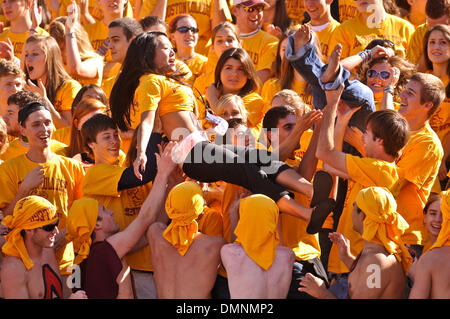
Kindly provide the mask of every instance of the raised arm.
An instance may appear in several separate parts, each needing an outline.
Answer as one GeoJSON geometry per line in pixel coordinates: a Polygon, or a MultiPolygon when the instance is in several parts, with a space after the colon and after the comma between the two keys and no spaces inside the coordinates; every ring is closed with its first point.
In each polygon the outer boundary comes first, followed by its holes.
{"type": "Polygon", "coordinates": [[[158,172],[153,183],[151,191],[142,206],[139,213],[138,217],[123,231],[111,236],[107,240],[114,248],[120,259],[124,256],[136,245],[139,240],[145,233],[149,226],[156,221],[161,213],[166,193],[166,188],[169,176],[177,165],[172,161],[171,152],[175,142],[170,142],[161,154],[162,155],[156,155],[157,161],[158,172]]]}
{"type": "Polygon", "coordinates": [[[324,115],[321,130],[319,136],[319,140],[316,153],[317,158],[332,167],[348,175],[346,163],[346,156],[343,152],[336,150],[334,143],[334,126],[337,110],[338,103],[344,87],[343,85],[337,90],[329,91],[325,91],[326,94],[327,104],[324,110],[324,115]]]}
{"type": "Polygon", "coordinates": [[[158,0],[151,13],[151,16],[157,16],[163,20],[163,22],[166,18],[166,12],[167,4],[167,0],[158,0]]]}

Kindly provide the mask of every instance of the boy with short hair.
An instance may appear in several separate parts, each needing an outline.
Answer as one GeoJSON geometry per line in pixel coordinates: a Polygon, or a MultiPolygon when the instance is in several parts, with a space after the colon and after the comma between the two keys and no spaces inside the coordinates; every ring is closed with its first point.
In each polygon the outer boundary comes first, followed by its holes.
{"type": "Polygon", "coordinates": [[[6,112],[7,101],[9,96],[19,91],[23,88],[24,82],[24,75],[22,71],[18,65],[12,61],[4,59],[0,59],[0,116],[5,116],[6,112]]]}

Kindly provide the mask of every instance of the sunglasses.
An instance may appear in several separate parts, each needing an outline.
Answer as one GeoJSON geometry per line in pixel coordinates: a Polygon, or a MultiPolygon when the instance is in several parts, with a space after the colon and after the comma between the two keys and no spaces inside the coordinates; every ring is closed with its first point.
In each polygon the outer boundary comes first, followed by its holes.
{"type": "Polygon", "coordinates": [[[188,33],[186,32],[191,31],[193,33],[198,33],[199,31],[199,29],[195,27],[190,27],[182,26],[184,27],[180,27],[175,30],[179,31],[181,33],[188,33]]]}
{"type": "Polygon", "coordinates": [[[378,74],[379,74],[381,78],[384,80],[388,79],[391,74],[387,71],[383,71],[379,72],[379,73],[375,70],[371,70],[373,69],[367,71],[367,77],[372,78],[374,78],[378,76],[378,74]]]}
{"type": "Polygon", "coordinates": [[[256,11],[258,13],[262,12],[264,10],[264,6],[257,6],[247,7],[241,6],[246,13],[254,13],[256,11]]]}
{"type": "Polygon", "coordinates": [[[56,228],[59,223],[59,221],[58,219],[55,223],[47,225],[40,227],[42,229],[47,232],[51,232],[56,228]]]}

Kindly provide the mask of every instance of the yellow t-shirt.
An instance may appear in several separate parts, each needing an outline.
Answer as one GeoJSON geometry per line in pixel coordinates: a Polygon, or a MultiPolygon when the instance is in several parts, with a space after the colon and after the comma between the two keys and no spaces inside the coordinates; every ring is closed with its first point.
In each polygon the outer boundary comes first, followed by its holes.
{"type": "Polygon", "coordinates": [[[304,0],[286,0],[285,3],[287,12],[289,17],[293,20],[300,24],[303,22],[304,18],[304,14],[306,10],[304,6],[304,0]]]}
{"type": "Polygon", "coordinates": [[[352,19],[356,17],[359,13],[355,4],[355,0],[339,0],[339,19],[342,24],[344,21],[352,19]]]}
{"type": "Polygon", "coordinates": [[[397,203],[397,210],[405,219],[408,223],[409,227],[402,238],[405,244],[421,244],[424,229],[423,218],[423,210],[437,175],[443,155],[443,151],[442,146],[436,134],[427,123],[423,128],[411,134],[408,143],[402,150],[402,154],[397,163],[399,170],[399,181],[392,192],[396,199],[397,203]]]}
{"type": "Polygon", "coordinates": [[[262,123],[264,116],[268,109],[268,106],[262,98],[258,93],[254,92],[242,97],[245,107],[248,112],[248,128],[262,128],[262,123]]]}
{"type": "Polygon", "coordinates": [[[408,48],[406,56],[407,59],[414,64],[418,63],[424,51],[424,43],[423,43],[425,35],[429,28],[429,24],[425,23],[416,28],[415,32],[412,34],[408,48]]]}
{"type": "MultiPolygon", "coordinates": [[[[196,52],[206,56],[211,43],[211,30],[212,32],[211,23],[213,18],[214,2],[213,0],[168,0],[166,6],[166,22],[169,26],[171,22],[176,16],[183,14],[190,14],[196,20],[199,31],[199,39],[196,48],[196,52]]],[[[150,15],[157,2],[156,0],[151,0],[149,1],[144,1],[140,13],[140,18],[150,15]]],[[[227,12],[227,20],[231,22],[232,20],[231,13],[227,12]]]]}
{"type": "MultiPolygon", "coordinates": [[[[360,190],[372,186],[384,187],[391,189],[398,180],[397,168],[395,164],[372,158],[362,158],[347,154],[346,159],[348,175],[352,178],[348,182],[348,189],[342,212],[337,228],[337,232],[341,233],[350,240],[351,254],[357,257],[363,248],[363,240],[360,234],[353,229],[352,212],[355,199],[360,190]]],[[[328,272],[339,273],[345,273],[350,271],[339,258],[338,248],[337,244],[333,244],[330,252],[328,268],[328,272]]]]}
{"type": "Polygon", "coordinates": [[[365,18],[361,15],[359,15],[353,19],[345,21],[335,29],[333,36],[330,42],[330,48],[334,48],[337,43],[341,43],[343,47],[342,50],[342,58],[355,55],[359,52],[364,50],[367,45],[373,40],[382,38],[390,40],[395,44],[396,50],[396,54],[405,58],[410,39],[415,30],[412,24],[405,20],[393,15],[387,14],[386,19],[381,23],[379,28],[369,28],[366,23],[365,18]]]}
{"type": "Polygon", "coordinates": [[[261,30],[251,37],[247,38],[243,38],[241,35],[242,48],[247,51],[253,62],[255,67],[255,70],[258,71],[265,69],[271,70],[273,62],[276,60],[277,50],[279,39],[262,30],[261,30]]]}
{"type": "MultiPolygon", "coordinates": [[[[27,38],[28,38],[29,32],[21,33],[13,33],[9,27],[5,27],[2,33],[0,33],[0,41],[5,41],[9,38],[13,45],[14,49],[14,54],[17,58],[21,59],[22,52],[27,38]]],[[[37,34],[42,35],[49,36],[48,32],[47,32],[43,29],[39,27],[37,29],[37,34]]]]}
{"type": "MultiPolygon", "coordinates": [[[[29,195],[35,195],[43,197],[50,201],[56,208],[59,219],[59,230],[66,227],[67,214],[73,201],[82,197],[81,184],[84,176],[84,172],[82,164],[75,160],[62,156],[54,155],[51,160],[45,163],[36,163],[29,160],[25,154],[16,157],[5,162],[0,166],[0,189],[2,190],[0,194],[0,208],[4,210],[13,200],[18,191],[19,186],[29,172],[39,165],[43,167],[44,173],[44,181],[37,187],[30,191],[29,195]]],[[[72,243],[68,243],[56,252],[56,259],[63,274],[67,274],[65,269],[73,263],[74,256],[72,243]]]]}
{"type": "Polygon", "coordinates": [[[138,109],[140,113],[147,111],[155,111],[157,108],[161,117],[168,113],[180,111],[193,111],[195,104],[195,97],[193,94],[192,89],[173,80],[164,76],[152,74],[141,76],[139,85],[135,93],[135,100],[139,107],[138,109]]]}
{"type": "MultiPolygon", "coordinates": [[[[276,78],[271,78],[265,82],[261,91],[261,95],[264,101],[269,105],[271,105],[272,100],[275,95],[281,90],[281,83],[280,79],[276,78]]],[[[298,81],[294,79],[292,85],[291,90],[295,91],[302,99],[308,105],[312,106],[312,94],[307,92],[306,91],[307,81],[298,81]]]]}
{"type": "MultiPolygon", "coordinates": [[[[432,116],[429,121],[431,128],[435,131],[439,138],[443,146],[449,135],[450,127],[450,98],[446,97],[444,101],[432,116]]],[[[441,79],[445,88],[449,83],[449,78],[446,74],[445,78],[441,79]]]]}
{"type": "Polygon", "coordinates": [[[73,127],[69,126],[67,127],[56,129],[52,135],[52,139],[65,144],[66,145],[70,145],[71,141],[71,132],[72,128],[73,127]]]}
{"type": "MultiPolygon", "coordinates": [[[[9,142],[9,145],[7,149],[4,153],[0,155],[0,160],[6,161],[13,158],[23,154],[27,153],[29,149],[28,145],[21,141],[20,142],[18,138],[14,138],[13,140],[9,142]]],[[[67,145],[53,138],[50,142],[50,148],[52,152],[58,155],[66,156],[66,151],[67,145]]],[[[70,135],[69,138],[70,140],[70,135]]]]}
{"type": "MultiPolygon", "coordinates": [[[[99,164],[91,166],[87,169],[82,188],[84,196],[94,198],[106,208],[114,212],[114,220],[118,223],[121,232],[137,217],[142,206],[151,189],[151,183],[141,186],[125,190],[119,191],[117,189],[119,181],[125,168],[123,167],[105,164],[99,164]]],[[[128,264],[132,269],[144,271],[153,271],[150,253],[150,248],[148,245],[143,248],[133,253],[125,255],[128,264]]]]}
{"type": "Polygon", "coordinates": [[[184,60],[184,62],[192,73],[192,77],[188,80],[193,84],[197,78],[201,75],[205,73],[208,59],[204,56],[199,54],[196,54],[193,58],[188,60],[184,60]]]}
{"type": "Polygon", "coordinates": [[[58,112],[65,111],[71,111],[73,101],[76,96],[78,92],[82,87],[80,83],[72,79],[70,79],[65,81],[63,85],[57,90],[55,100],[53,104],[55,108],[58,112]]]}
{"type": "Polygon", "coordinates": [[[327,59],[331,53],[334,48],[329,46],[334,31],[340,24],[339,22],[333,19],[332,19],[329,24],[326,28],[320,31],[315,32],[320,42],[321,50],[321,52],[324,58],[324,63],[326,63],[327,59]]]}
{"type": "Polygon", "coordinates": [[[99,54],[104,56],[104,61],[108,62],[112,62],[111,54],[109,49],[107,40],[108,36],[108,26],[104,25],[103,19],[93,24],[85,26],[85,29],[88,34],[91,43],[94,50],[99,54]]]}

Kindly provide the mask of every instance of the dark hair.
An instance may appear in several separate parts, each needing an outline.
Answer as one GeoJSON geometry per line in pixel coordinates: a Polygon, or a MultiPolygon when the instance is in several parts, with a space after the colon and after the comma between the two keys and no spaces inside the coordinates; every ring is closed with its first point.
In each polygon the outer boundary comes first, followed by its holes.
{"type": "Polygon", "coordinates": [[[258,85],[256,72],[252,61],[249,55],[244,49],[240,48],[229,48],[223,52],[217,63],[215,71],[215,84],[218,89],[222,86],[221,77],[221,73],[224,66],[227,61],[231,58],[238,60],[243,65],[244,72],[247,77],[247,81],[243,88],[239,91],[238,95],[242,97],[258,89],[258,85]]]}
{"type": "Polygon", "coordinates": [[[166,22],[159,17],[157,16],[148,16],[146,17],[141,19],[139,22],[143,30],[145,30],[150,27],[152,26],[159,25],[163,25],[166,29],[167,27],[167,26],[166,22]]]}
{"type": "Polygon", "coordinates": [[[96,84],[89,84],[85,86],[84,86],[79,90],[72,103],[71,111],[72,115],[73,115],[79,102],[83,99],[83,96],[86,91],[90,89],[96,89],[99,94],[99,101],[103,103],[104,105],[108,105],[108,100],[106,95],[102,88],[96,84]]]}
{"type": "Polygon", "coordinates": [[[30,91],[20,91],[13,94],[8,97],[7,104],[15,104],[19,106],[19,109],[23,108],[26,105],[31,102],[34,102],[45,103],[44,99],[38,94],[34,92],[30,91]]]}
{"type": "Polygon", "coordinates": [[[275,9],[275,13],[273,23],[274,26],[278,26],[281,30],[283,32],[285,32],[291,25],[293,21],[292,20],[288,15],[286,7],[286,1],[284,0],[279,0],[276,2],[275,9]]]}
{"type": "Polygon", "coordinates": [[[121,130],[126,131],[131,124],[130,114],[134,98],[134,93],[138,86],[140,77],[149,73],[159,74],[154,62],[154,58],[159,41],[157,37],[162,36],[168,37],[165,33],[159,32],[144,32],[132,40],[127,52],[120,72],[113,86],[110,96],[110,105],[112,118],[117,125],[121,130]]]}
{"type": "Polygon", "coordinates": [[[450,4],[449,0],[428,0],[425,7],[425,11],[426,15],[432,19],[438,19],[444,16],[445,15],[449,15],[450,11],[450,4]]]}
{"type": "Polygon", "coordinates": [[[366,120],[366,129],[370,123],[370,125],[374,138],[379,138],[383,140],[383,146],[385,153],[395,158],[399,157],[401,149],[405,146],[409,139],[409,127],[407,121],[399,114],[393,110],[382,110],[371,113],[366,120]]]}
{"type": "Polygon", "coordinates": [[[45,103],[37,101],[33,101],[29,103],[28,103],[21,108],[19,109],[18,116],[18,120],[19,124],[23,127],[25,127],[25,123],[28,117],[33,113],[37,111],[44,110],[50,112],[50,111],[49,107],[45,103]]]}
{"type": "Polygon", "coordinates": [[[88,144],[96,142],[97,135],[101,132],[106,130],[111,129],[117,130],[117,126],[112,119],[108,116],[104,114],[96,114],[91,118],[86,121],[83,125],[81,129],[81,134],[83,142],[85,148],[92,157],[94,157],[93,153],[91,149],[88,144]]]}
{"type": "MultiPolygon", "coordinates": [[[[428,55],[428,43],[430,36],[433,31],[441,31],[444,35],[450,46],[450,28],[448,25],[438,24],[429,29],[426,33],[424,37],[423,43],[424,47],[424,56],[426,65],[429,70],[433,70],[433,65],[428,55]]],[[[450,83],[448,83],[446,89],[446,96],[450,98],[450,83]]],[[[447,66],[447,70],[446,71],[448,77],[449,75],[450,78],[450,61],[449,59],[447,66]]]]}
{"type": "Polygon", "coordinates": [[[412,76],[416,71],[416,66],[404,58],[400,56],[395,55],[391,57],[382,57],[376,58],[362,64],[359,72],[358,73],[358,77],[359,81],[365,84],[367,83],[367,71],[375,65],[379,63],[386,63],[394,67],[398,68],[400,72],[400,76],[396,86],[394,90],[395,95],[399,96],[401,92],[404,88],[412,76]]]}
{"type": "Polygon", "coordinates": [[[280,106],[274,107],[268,110],[265,115],[263,121],[263,128],[267,130],[273,129],[276,128],[280,119],[283,119],[290,115],[295,115],[295,109],[289,106],[281,105],[283,106],[280,106]]]}
{"type": "Polygon", "coordinates": [[[133,36],[137,36],[142,33],[144,32],[142,27],[140,23],[136,20],[132,18],[128,17],[122,17],[124,18],[119,18],[114,20],[109,24],[108,28],[116,27],[120,27],[122,28],[127,40],[129,41],[133,36]]]}

